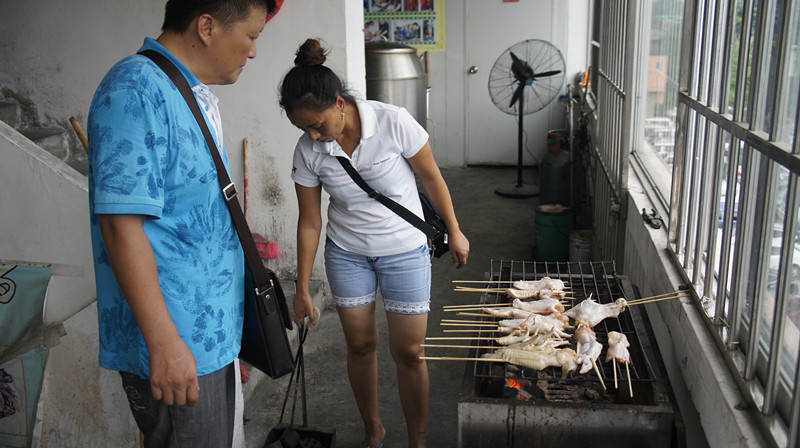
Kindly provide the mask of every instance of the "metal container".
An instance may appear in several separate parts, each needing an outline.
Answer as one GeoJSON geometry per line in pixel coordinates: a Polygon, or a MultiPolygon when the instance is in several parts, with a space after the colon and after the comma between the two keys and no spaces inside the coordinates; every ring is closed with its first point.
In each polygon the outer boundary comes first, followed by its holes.
{"type": "Polygon", "coordinates": [[[415,48],[406,45],[390,42],[379,41],[367,43],[365,47],[367,99],[379,101],[403,107],[425,128],[427,121],[427,96],[426,75],[415,48]]]}

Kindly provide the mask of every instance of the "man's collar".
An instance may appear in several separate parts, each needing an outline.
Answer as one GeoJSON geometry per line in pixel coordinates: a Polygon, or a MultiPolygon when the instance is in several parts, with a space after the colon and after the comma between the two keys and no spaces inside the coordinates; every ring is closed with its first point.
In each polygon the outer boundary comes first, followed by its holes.
{"type": "Polygon", "coordinates": [[[199,79],[177,58],[173,54],[157,41],[149,37],[145,37],[142,47],[138,50],[141,51],[149,49],[154,50],[162,54],[170,60],[182,73],[191,87],[194,87],[201,83],[199,79]]]}

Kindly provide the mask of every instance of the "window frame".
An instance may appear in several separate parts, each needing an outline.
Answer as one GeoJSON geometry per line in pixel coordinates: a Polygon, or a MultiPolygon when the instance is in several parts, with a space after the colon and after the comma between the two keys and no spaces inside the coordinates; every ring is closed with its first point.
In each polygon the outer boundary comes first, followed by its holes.
{"type": "MultiPolygon", "coordinates": [[[[739,386],[748,393],[776,442],[795,447],[800,437],[800,358],[795,350],[793,386],[783,373],[787,356],[783,342],[787,321],[787,295],[793,286],[790,276],[794,232],[781,232],[780,260],[775,283],[773,315],[763,315],[768,277],[767,268],[775,238],[767,230],[781,224],[783,229],[797,229],[800,200],[800,162],[799,113],[795,111],[793,146],[778,140],[785,136],[782,120],[793,102],[782,99],[781,89],[791,92],[794,85],[785,86],[789,71],[782,63],[790,57],[791,33],[800,18],[796,0],[701,0],[697,2],[685,1],[675,152],[672,172],[657,168],[655,152],[645,143],[643,125],[646,116],[647,64],[639,63],[635,118],[631,173],[644,182],[644,192],[668,219],[668,250],[688,284],[694,285],[698,298],[714,301],[706,323],[731,369],[738,374],[739,386]],[[775,192],[780,169],[788,171],[785,199],[775,192]],[[743,6],[742,36],[736,46],[735,26],[739,6],[743,6]],[[737,47],[739,61],[749,61],[751,53],[762,55],[747,66],[734,67],[733,47],[737,47]],[[774,204],[786,200],[783,221],[774,223],[774,204]],[[760,321],[772,317],[768,338],[762,338],[760,321]],[[764,123],[765,115],[772,116],[772,127],[765,131],[749,123],[764,123]],[[769,77],[769,57],[777,58],[776,80],[769,77]],[[768,55],[763,50],[766,42],[778,42],[779,50],[768,55]],[[772,106],[768,109],[766,90],[778,86],[772,106]],[[659,187],[672,177],[672,187],[667,193],[659,187]],[[732,194],[720,205],[721,188],[732,194]],[[718,210],[723,210],[722,227],[717,227],[718,210]],[[751,246],[740,242],[757,239],[751,246]],[[732,88],[734,108],[729,107],[732,88]],[[687,160],[687,150],[696,160],[687,160]],[[731,195],[739,196],[739,202],[730,199],[731,195]],[[776,30],[776,16],[782,23],[776,30]],[[758,16],[752,11],[767,11],[758,16]]],[[[636,55],[639,61],[649,60],[650,1],[639,13],[639,24],[628,24],[630,32],[637,31],[643,44],[636,55]]]]}

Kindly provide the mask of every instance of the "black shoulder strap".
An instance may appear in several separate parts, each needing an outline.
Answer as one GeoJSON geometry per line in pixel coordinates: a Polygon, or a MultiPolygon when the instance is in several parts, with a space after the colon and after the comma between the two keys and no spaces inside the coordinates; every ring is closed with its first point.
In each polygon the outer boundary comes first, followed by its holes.
{"type": "MultiPolygon", "coordinates": [[[[180,92],[191,110],[202,131],[213,159],[224,198],[228,207],[242,246],[247,263],[252,273],[257,296],[266,291],[271,284],[270,271],[263,263],[258,253],[252,234],[246,221],[240,203],[236,197],[237,193],[235,186],[230,178],[219,153],[217,146],[207,125],[203,114],[187,81],[178,68],[162,54],[153,50],[143,50],[140,54],[149,58],[167,74],[180,92]]],[[[286,303],[277,299],[279,309],[283,316],[284,324],[289,330],[293,328],[286,303]]],[[[273,307],[268,312],[273,312],[277,309],[273,307]]]]}
{"type": "Polygon", "coordinates": [[[439,232],[418,216],[403,206],[370,187],[363,179],[349,161],[348,159],[342,156],[336,156],[339,162],[358,186],[364,190],[370,197],[375,199],[420,230],[429,238],[434,238],[439,232]]]}

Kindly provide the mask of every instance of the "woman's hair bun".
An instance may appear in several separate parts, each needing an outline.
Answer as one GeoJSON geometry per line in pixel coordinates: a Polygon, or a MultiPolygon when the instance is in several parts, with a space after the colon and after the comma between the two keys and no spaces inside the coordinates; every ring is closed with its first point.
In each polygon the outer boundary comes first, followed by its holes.
{"type": "Polygon", "coordinates": [[[296,66],[307,66],[322,65],[326,61],[326,57],[328,53],[322,45],[319,39],[313,39],[309,38],[301,45],[297,52],[294,62],[296,66]]]}

